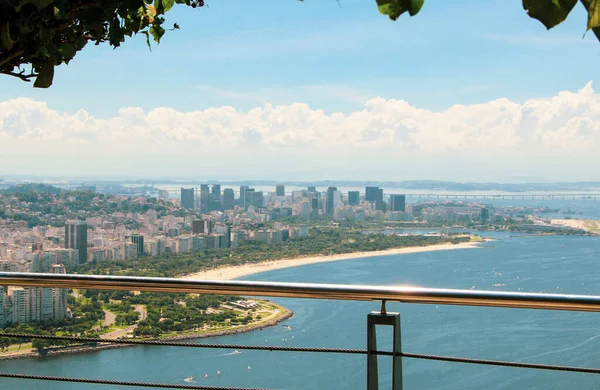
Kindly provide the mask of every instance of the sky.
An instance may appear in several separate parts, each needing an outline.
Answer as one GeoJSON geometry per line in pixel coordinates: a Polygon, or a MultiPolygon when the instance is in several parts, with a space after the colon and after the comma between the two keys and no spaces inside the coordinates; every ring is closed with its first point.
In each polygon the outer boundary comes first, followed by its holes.
{"type": "Polygon", "coordinates": [[[514,181],[524,177],[541,181],[600,180],[600,93],[600,44],[591,33],[584,36],[587,16],[579,3],[566,22],[549,31],[525,14],[519,0],[427,0],[417,17],[403,16],[394,23],[378,12],[374,0],[262,0],[256,3],[242,0],[206,0],[208,7],[195,9],[177,5],[167,16],[167,23],[178,23],[182,29],[166,33],[160,45],[148,50],[143,36],[135,36],[116,50],[104,45],[87,47],[68,65],[58,67],[52,88],[40,89],[9,76],[0,76],[0,178],[4,175],[33,175],[45,177],[130,178],[172,177],[199,180],[393,180],[514,181]]]}

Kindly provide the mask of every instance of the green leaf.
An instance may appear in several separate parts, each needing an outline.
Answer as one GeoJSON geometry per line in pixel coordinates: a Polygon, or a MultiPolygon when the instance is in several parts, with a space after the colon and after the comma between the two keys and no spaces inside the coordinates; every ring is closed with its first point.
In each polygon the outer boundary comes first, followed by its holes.
{"type": "Polygon", "coordinates": [[[175,2],[175,0],[155,0],[154,6],[159,14],[163,14],[169,11],[173,6],[175,2]]]}
{"type": "Polygon", "coordinates": [[[548,29],[550,29],[564,21],[577,2],[577,0],[523,0],[523,7],[530,17],[538,20],[548,29]]]}
{"type": "Polygon", "coordinates": [[[161,27],[159,23],[154,23],[149,29],[149,33],[153,36],[154,40],[156,43],[160,43],[160,39],[161,39],[165,32],[165,29],[161,27]]]}
{"type": "Polygon", "coordinates": [[[403,14],[403,13],[408,12],[412,16],[416,15],[420,10],[424,4],[424,0],[377,0],[378,10],[383,14],[388,16],[391,20],[395,20],[403,14]]]}
{"type": "Polygon", "coordinates": [[[150,40],[150,36],[148,32],[149,31],[142,31],[141,33],[145,35],[146,39],[146,42],[148,47],[151,52],[152,50],[150,40]]]}
{"type": "Polygon", "coordinates": [[[588,13],[587,32],[591,29],[600,41],[600,0],[581,0],[586,9],[588,13]]]}
{"type": "Polygon", "coordinates": [[[76,49],[74,45],[71,43],[61,43],[58,49],[58,52],[62,60],[66,62],[74,57],[76,53],[76,49]]]}
{"type": "Polygon", "coordinates": [[[50,61],[46,61],[38,64],[34,64],[34,67],[38,75],[34,84],[34,88],[47,88],[51,86],[53,81],[54,71],[54,64],[50,61]]]}

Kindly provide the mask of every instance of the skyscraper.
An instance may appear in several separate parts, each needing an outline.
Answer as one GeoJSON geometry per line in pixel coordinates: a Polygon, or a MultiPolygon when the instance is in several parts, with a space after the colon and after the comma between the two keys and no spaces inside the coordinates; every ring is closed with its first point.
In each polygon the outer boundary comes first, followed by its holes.
{"type": "Polygon", "coordinates": [[[245,185],[241,185],[240,188],[239,203],[242,207],[246,207],[246,190],[250,188],[249,187],[245,185]]]}
{"type": "Polygon", "coordinates": [[[251,188],[246,188],[244,194],[245,192],[244,201],[244,206],[247,210],[248,206],[254,205],[254,200],[255,190],[251,188]]]}
{"type": "Polygon", "coordinates": [[[253,204],[256,209],[261,208],[263,207],[264,199],[263,192],[261,191],[254,191],[253,198],[253,204]]]}
{"type": "Polygon", "coordinates": [[[406,196],[404,195],[400,195],[396,194],[394,195],[390,195],[390,211],[394,212],[396,211],[400,211],[405,212],[405,200],[406,196]]]}
{"type": "Polygon", "coordinates": [[[359,191],[349,191],[348,194],[348,204],[351,205],[358,205],[360,202],[360,195],[359,191]]]}
{"type": "Polygon", "coordinates": [[[213,184],[212,187],[212,195],[220,198],[221,194],[221,188],[220,184],[213,184]]]}
{"type": "Polygon", "coordinates": [[[65,225],[65,248],[76,249],[79,251],[79,263],[82,264],[87,261],[87,223],[83,221],[67,221],[65,225]]]}
{"type": "Polygon", "coordinates": [[[285,186],[282,184],[277,184],[276,187],[276,196],[281,197],[285,196],[285,186]]]}
{"type": "Polygon", "coordinates": [[[228,188],[223,191],[223,208],[226,210],[230,210],[234,209],[235,201],[235,197],[234,190],[229,188],[228,188]]]}
{"type": "Polygon", "coordinates": [[[366,187],[365,188],[365,200],[372,203],[376,202],[377,197],[377,193],[380,187],[368,186],[366,187]]]}
{"type": "Polygon", "coordinates": [[[130,238],[132,243],[135,243],[137,247],[137,252],[138,256],[143,254],[144,252],[144,239],[143,235],[137,234],[132,234],[130,238]]]}
{"type": "MultiPolygon", "coordinates": [[[[67,289],[61,288],[52,288],[52,296],[53,320],[59,320],[67,317],[67,289]]],[[[66,274],[66,270],[63,264],[53,264],[52,267],[52,273],[57,274],[66,274]]]]}
{"type": "Polygon", "coordinates": [[[385,212],[386,210],[385,204],[383,201],[383,189],[377,188],[375,202],[375,209],[378,210],[385,212]]]}
{"type": "Polygon", "coordinates": [[[206,183],[201,185],[200,194],[200,203],[201,211],[203,212],[207,212],[211,211],[209,206],[210,194],[209,187],[206,183]]]}
{"type": "Polygon", "coordinates": [[[181,188],[181,207],[188,209],[193,209],[194,207],[194,189],[192,188],[189,189],[181,188]]]}
{"type": "Polygon", "coordinates": [[[326,213],[329,215],[333,215],[334,211],[334,195],[337,190],[337,187],[328,187],[327,191],[326,206],[326,213]]]}

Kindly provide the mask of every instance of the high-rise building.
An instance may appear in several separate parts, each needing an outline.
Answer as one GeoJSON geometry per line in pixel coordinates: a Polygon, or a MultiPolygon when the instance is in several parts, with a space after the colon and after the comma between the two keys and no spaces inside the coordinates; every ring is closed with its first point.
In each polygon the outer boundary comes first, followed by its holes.
{"type": "Polygon", "coordinates": [[[368,186],[366,187],[365,188],[365,200],[372,203],[376,202],[377,197],[377,193],[380,187],[368,186]]]}
{"type": "Polygon", "coordinates": [[[277,184],[276,187],[276,196],[281,197],[285,196],[285,186],[282,184],[277,184]]]}
{"type": "Polygon", "coordinates": [[[220,184],[213,184],[212,187],[212,195],[220,198],[221,194],[221,188],[220,184]]]}
{"type": "Polygon", "coordinates": [[[376,194],[375,205],[375,209],[378,210],[385,212],[386,210],[386,206],[383,200],[383,189],[378,188],[376,194]]]}
{"type": "Polygon", "coordinates": [[[212,232],[212,221],[207,219],[202,219],[204,220],[194,220],[192,223],[192,230],[193,234],[208,234],[212,232]]]}
{"type": "MultiPolygon", "coordinates": [[[[67,289],[61,288],[52,288],[52,297],[53,319],[58,320],[67,317],[67,289]]],[[[66,274],[66,270],[63,264],[54,264],[52,267],[52,273],[57,274],[66,274]]]]}
{"type": "Polygon", "coordinates": [[[226,210],[230,210],[234,209],[235,203],[235,197],[234,190],[230,188],[228,188],[223,190],[223,208],[226,210]]]}
{"type": "Polygon", "coordinates": [[[254,205],[254,200],[255,190],[251,188],[246,188],[244,194],[245,194],[244,199],[244,207],[247,209],[248,206],[254,205]]]}
{"type": "Polygon", "coordinates": [[[337,187],[328,187],[327,191],[326,206],[326,213],[329,215],[333,215],[334,211],[334,204],[335,192],[337,191],[337,187]]]}
{"type": "Polygon", "coordinates": [[[243,207],[246,207],[246,190],[250,188],[249,187],[245,185],[241,185],[243,186],[240,186],[239,199],[239,205],[243,207]]]}
{"type": "Polygon", "coordinates": [[[359,191],[349,191],[348,194],[348,204],[351,205],[358,205],[360,202],[360,195],[359,191]]]}
{"type": "Polygon", "coordinates": [[[194,207],[194,188],[187,189],[183,188],[181,188],[181,207],[188,209],[193,209],[194,207]]]}
{"type": "Polygon", "coordinates": [[[65,248],[77,249],[79,252],[79,263],[81,264],[87,262],[87,223],[82,221],[67,221],[65,225],[65,248]]]}
{"type": "Polygon", "coordinates": [[[253,198],[253,204],[256,209],[261,208],[263,207],[264,199],[263,192],[261,191],[254,191],[253,198]]]}
{"type": "Polygon", "coordinates": [[[211,211],[209,206],[210,200],[210,193],[209,186],[206,184],[202,184],[200,190],[200,203],[201,211],[203,212],[207,212],[211,211]]]}
{"type": "Polygon", "coordinates": [[[406,196],[404,195],[400,195],[396,194],[394,195],[390,195],[390,211],[394,212],[396,211],[400,211],[405,212],[406,202],[406,196]]]}
{"type": "Polygon", "coordinates": [[[483,222],[487,222],[490,218],[490,210],[487,208],[482,208],[481,211],[481,221],[483,222]]]}
{"type": "Polygon", "coordinates": [[[316,187],[314,186],[309,186],[307,187],[308,191],[309,192],[316,192],[316,187]]]}
{"type": "Polygon", "coordinates": [[[144,236],[139,234],[134,234],[130,236],[130,238],[132,243],[136,244],[138,257],[139,256],[144,254],[144,236]]]}

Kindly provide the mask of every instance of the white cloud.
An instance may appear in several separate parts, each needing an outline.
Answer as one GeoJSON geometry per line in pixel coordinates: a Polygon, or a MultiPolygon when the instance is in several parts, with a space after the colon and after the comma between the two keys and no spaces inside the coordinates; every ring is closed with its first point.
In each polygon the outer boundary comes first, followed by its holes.
{"type": "Polygon", "coordinates": [[[600,144],[600,94],[595,93],[590,82],[578,92],[562,92],[551,98],[529,100],[522,104],[502,99],[474,105],[456,105],[439,112],[414,107],[402,100],[375,98],[367,99],[362,110],[346,113],[327,113],[300,103],[279,106],[265,105],[244,112],[228,106],[190,112],[181,112],[171,108],[157,108],[147,112],[135,107],[122,108],[112,119],[99,119],[82,110],[72,115],[56,112],[43,102],[22,98],[0,102],[0,173],[18,173],[66,175],[99,174],[106,176],[128,172],[132,175],[192,175],[216,177],[220,175],[259,178],[292,171],[299,175],[313,175],[317,172],[332,178],[378,178],[400,179],[416,177],[466,179],[506,175],[518,168],[518,175],[542,175],[564,179],[593,175],[596,170],[582,168],[582,162],[591,165],[600,163],[597,151],[600,144]],[[556,165],[561,158],[566,159],[557,170],[556,165]],[[547,162],[547,156],[555,156],[555,161],[547,162]]]}

